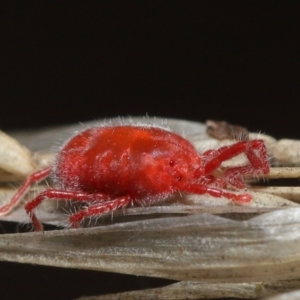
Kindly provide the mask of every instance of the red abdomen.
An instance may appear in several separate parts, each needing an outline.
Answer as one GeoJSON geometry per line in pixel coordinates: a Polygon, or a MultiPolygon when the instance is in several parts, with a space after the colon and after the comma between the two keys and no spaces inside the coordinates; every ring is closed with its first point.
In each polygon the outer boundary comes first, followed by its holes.
{"type": "Polygon", "coordinates": [[[127,126],[118,126],[114,127],[101,127],[89,129],[74,137],[65,144],[57,159],[55,171],[55,176],[57,183],[62,189],[90,192],[99,192],[106,193],[112,196],[127,195],[137,198],[154,195],[161,193],[168,193],[172,192],[171,176],[168,172],[169,165],[169,161],[173,159],[177,160],[178,155],[192,151],[194,155],[195,150],[191,144],[180,136],[159,128],[149,127],[127,126]]]}

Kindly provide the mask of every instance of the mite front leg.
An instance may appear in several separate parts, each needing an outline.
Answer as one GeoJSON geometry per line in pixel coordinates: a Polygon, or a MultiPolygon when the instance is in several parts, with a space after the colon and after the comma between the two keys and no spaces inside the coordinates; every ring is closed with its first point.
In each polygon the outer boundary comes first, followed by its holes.
{"type": "Polygon", "coordinates": [[[230,168],[226,170],[223,178],[232,185],[239,188],[244,188],[245,186],[244,182],[239,178],[247,175],[252,175],[254,176],[266,174],[269,172],[269,163],[266,148],[264,142],[261,140],[249,140],[247,141],[241,141],[235,144],[228,146],[223,147],[217,150],[209,151],[203,155],[207,154],[212,159],[208,159],[205,165],[205,170],[206,174],[209,174],[218,168],[219,168],[222,163],[223,162],[232,158],[242,153],[246,155],[250,163],[249,165],[237,167],[230,168]]]}
{"type": "Polygon", "coordinates": [[[208,194],[212,196],[217,198],[222,197],[232,200],[239,203],[247,203],[251,201],[252,197],[250,194],[241,194],[230,192],[220,189],[198,184],[190,184],[185,191],[189,193],[200,194],[208,194]]]}

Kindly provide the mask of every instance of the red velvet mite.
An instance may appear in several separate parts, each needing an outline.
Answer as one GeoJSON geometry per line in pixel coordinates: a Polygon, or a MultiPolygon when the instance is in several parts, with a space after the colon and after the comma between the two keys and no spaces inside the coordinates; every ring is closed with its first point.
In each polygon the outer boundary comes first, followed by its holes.
{"type": "Polygon", "coordinates": [[[35,230],[43,230],[43,226],[36,216],[34,210],[44,199],[49,198],[60,200],[74,200],[83,202],[87,204],[84,208],[68,217],[72,227],[79,227],[80,222],[88,217],[96,217],[130,205],[149,205],[155,201],[163,200],[170,196],[180,192],[198,194],[208,194],[215,197],[225,197],[239,203],[247,203],[252,199],[250,194],[237,192],[245,187],[244,176],[249,175],[260,175],[269,173],[269,164],[265,145],[262,140],[250,140],[240,141],[232,145],[222,147],[216,150],[210,150],[200,154],[191,143],[179,135],[161,128],[145,126],[110,126],[90,128],[73,137],[63,146],[56,159],[54,166],[45,168],[30,175],[14,196],[9,204],[0,208],[0,214],[5,214],[18,204],[23,195],[27,192],[31,184],[42,180],[52,174],[54,179],[55,187],[47,189],[25,205],[25,209],[32,221],[35,230]],[[224,170],[219,169],[222,162],[232,158],[242,153],[246,154],[250,164],[243,166],[228,168],[224,170]]]}

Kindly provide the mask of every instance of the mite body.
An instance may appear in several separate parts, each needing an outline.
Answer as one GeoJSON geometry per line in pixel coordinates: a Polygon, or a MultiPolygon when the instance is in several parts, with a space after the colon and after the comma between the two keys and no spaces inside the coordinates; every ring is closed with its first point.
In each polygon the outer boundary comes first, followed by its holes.
{"type": "Polygon", "coordinates": [[[145,126],[126,126],[116,126],[96,127],[88,129],[71,138],[62,148],[58,155],[54,166],[46,168],[31,175],[20,188],[9,204],[0,208],[0,213],[5,214],[17,205],[32,183],[42,180],[52,174],[56,188],[48,189],[26,204],[25,208],[31,219],[35,230],[43,230],[43,227],[33,211],[45,198],[52,198],[60,200],[75,200],[87,203],[86,207],[70,216],[69,221],[73,227],[78,227],[81,221],[88,217],[99,216],[105,213],[130,205],[149,205],[156,200],[163,200],[172,195],[181,192],[199,194],[209,194],[215,197],[225,197],[237,202],[245,203],[251,201],[251,195],[246,193],[236,193],[245,187],[244,179],[245,175],[260,175],[269,173],[269,165],[265,146],[262,140],[253,140],[241,141],[229,146],[222,147],[216,150],[210,150],[201,154],[197,152],[193,145],[181,136],[161,128],[145,126]],[[244,166],[229,168],[224,170],[220,169],[222,162],[242,153],[246,154],[250,163],[244,166]]]}

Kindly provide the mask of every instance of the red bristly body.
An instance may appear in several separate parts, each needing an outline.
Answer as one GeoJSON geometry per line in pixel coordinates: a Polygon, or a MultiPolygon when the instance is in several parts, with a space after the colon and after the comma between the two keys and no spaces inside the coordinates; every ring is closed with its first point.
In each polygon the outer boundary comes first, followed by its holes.
{"type": "MultiPolygon", "coordinates": [[[[118,126],[96,127],[88,129],[73,137],[67,142],[58,155],[53,168],[49,167],[30,176],[13,199],[10,206],[6,205],[8,212],[16,205],[32,183],[44,179],[53,173],[56,188],[46,190],[24,206],[30,216],[36,230],[42,230],[43,226],[32,211],[46,198],[52,198],[60,200],[78,200],[90,205],[69,217],[73,227],[78,227],[80,222],[87,217],[97,216],[130,205],[148,205],[155,201],[163,200],[172,195],[181,192],[200,194],[209,194],[215,197],[225,197],[237,202],[245,203],[251,201],[251,195],[246,193],[242,194],[227,190],[228,186],[237,190],[245,188],[244,175],[261,175],[269,173],[269,165],[265,146],[262,140],[254,140],[240,141],[235,144],[199,154],[191,143],[179,135],[157,127],[131,126],[118,126]],[[214,174],[217,169],[219,175],[222,162],[236,156],[244,152],[250,161],[248,165],[225,169],[221,177],[214,174]]],[[[5,207],[1,207],[0,213],[5,214],[5,207]]]]}

